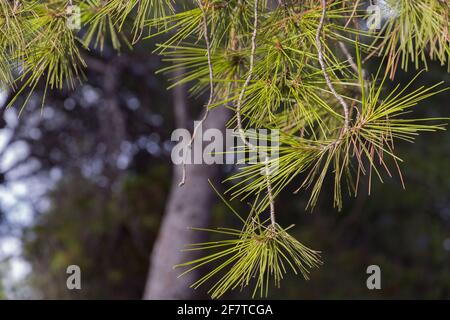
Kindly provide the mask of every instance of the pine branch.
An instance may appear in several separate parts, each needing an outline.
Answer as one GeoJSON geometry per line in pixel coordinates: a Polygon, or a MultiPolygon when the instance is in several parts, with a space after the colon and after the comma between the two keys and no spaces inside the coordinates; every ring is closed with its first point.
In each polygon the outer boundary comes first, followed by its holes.
{"type": "MultiPolygon", "coordinates": [[[[201,0],[196,0],[198,4],[202,11],[203,16],[202,21],[203,30],[206,47],[208,65],[209,77],[209,87],[210,89],[208,101],[204,108],[203,115],[201,119],[194,128],[192,136],[186,148],[191,148],[194,141],[196,137],[198,130],[203,124],[206,120],[209,114],[209,110],[212,104],[214,96],[214,77],[212,61],[211,56],[212,56],[211,52],[210,37],[209,39],[208,29],[207,12],[204,6],[201,2],[201,0]]],[[[182,165],[182,177],[179,186],[183,186],[185,184],[186,176],[186,158],[182,165]]]]}
{"type": "MultiPolygon", "coordinates": [[[[256,41],[258,26],[258,0],[255,0],[254,5],[254,21],[253,30],[251,42],[250,65],[248,75],[242,88],[241,89],[239,97],[236,104],[236,110],[237,126],[240,137],[244,144],[251,150],[258,153],[258,148],[248,141],[245,135],[242,123],[242,119],[241,110],[242,103],[247,88],[251,80],[253,73],[255,56],[256,52],[256,41]]],[[[276,222],[275,213],[275,202],[272,188],[270,179],[270,175],[269,158],[265,155],[265,177],[270,210],[271,225],[275,226],[276,222]]]]}
{"type": "Polygon", "coordinates": [[[350,109],[348,105],[341,95],[338,94],[329,76],[327,71],[327,67],[324,60],[323,46],[321,41],[322,33],[326,17],[326,10],[327,5],[326,0],[321,0],[322,4],[322,13],[316,35],[316,42],[318,53],[318,58],[322,71],[324,77],[326,81],[328,87],[336,99],[338,100],[342,107],[344,112],[344,130],[347,131],[350,126],[350,109]]]}

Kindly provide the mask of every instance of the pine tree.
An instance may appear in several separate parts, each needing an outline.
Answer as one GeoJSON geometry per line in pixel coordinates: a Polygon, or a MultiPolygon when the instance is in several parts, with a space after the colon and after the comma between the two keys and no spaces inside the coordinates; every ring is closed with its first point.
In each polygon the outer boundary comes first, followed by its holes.
{"type": "MultiPolygon", "coordinates": [[[[0,0],[0,81],[17,93],[10,105],[17,102],[16,97],[23,97],[22,110],[38,83],[44,83],[46,91],[73,88],[82,80],[86,65],[82,53],[88,50],[103,50],[107,43],[119,51],[152,37],[162,39],[155,51],[169,63],[161,72],[179,71],[172,85],[189,84],[191,94],[199,99],[204,95],[208,96],[199,124],[206,120],[212,108],[231,108],[234,113],[228,124],[243,142],[245,153],[271,154],[271,147],[260,147],[252,143],[246,129],[267,129],[280,131],[279,158],[266,157],[258,163],[245,166],[228,178],[233,184],[225,196],[217,194],[228,205],[226,198],[252,202],[247,213],[238,213],[229,205],[230,210],[242,223],[242,229],[223,228],[198,230],[222,234],[226,239],[221,241],[189,244],[186,250],[207,252],[205,257],[176,266],[185,268],[184,274],[210,263],[215,268],[193,284],[194,289],[212,280],[211,297],[217,298],[238,287],[253,286],[253,295],[267,296],[270,283],[279,285],[285,273],[291,271],[308,279],[310,270],[321,265],[320,252],[307,247],[288,234],[290,228],[277,224],[276,199],[288,185],[298,185],[298,192],[310,192],[308,208],[312,209],[316,204],[325,180],[329,175],[334,182],[333,203],[341,211],[344,189],[352,196],[357,196],[361,179],[383,178],[397,174],[403,182],[400,169],[401,157],[396,154],[395,145],[398,141],[413,142],[418,133],[445,129],[445,119],[415,119],[405,115],[427,98],[447,90],[440,83],[411,90],[415,77],[407,87],[396,86],[389,94],[383,91],[387,82],[395,79],[396,69],[427,71],[429,61],[437,61],[450,70],[450,4],[443,0],[333,0],[183,0],[80,0],[16,1],[0,0]],[[375,74],[369,74],[364,64],[371,59],[382,60],[381,66],[375,74]],[[81,25],[80,31],[72,26],[75,9],[79,10],[81,25]]],[[[190,177],[183,174],[179,187],[190,177]]]]}

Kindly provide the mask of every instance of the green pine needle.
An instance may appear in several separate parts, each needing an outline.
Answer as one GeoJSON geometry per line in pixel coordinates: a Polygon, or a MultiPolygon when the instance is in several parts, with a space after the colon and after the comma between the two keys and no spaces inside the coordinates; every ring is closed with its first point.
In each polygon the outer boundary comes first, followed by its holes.
{"type": "Polygon", "coordinates": [[[209,252],[204,257],[177,265],[174,268],[187,268],[180,276],[184,275],[204,266],[211,266],[212,270],[190,286],[195,289],[205,284],[209,281],[214,281],[208,292],[212,298],[219,298],[228,292],[237,288],[242,288],[253,285],[252,296],[267,297],[270,285],[279,287],[284,276],[289,270],[296,274],[300,274],[308,281],[310,269],[319,267],[322,263],[320,259],[320,252],[310,249],[291,236],[287,231],[294,226],[285,229],[277,224],[269,224],[265,221],[261,221],[255,210],[251,212],[247,220],[243,220],[239,214],[220,196],[225,203],[240,220],[244,224],[241,230],[228,228],[206,229],[193,228],[193,230],[219,234],[230,237],[230,239],[188,245],[185,251],[194,251],[209,252]]]}

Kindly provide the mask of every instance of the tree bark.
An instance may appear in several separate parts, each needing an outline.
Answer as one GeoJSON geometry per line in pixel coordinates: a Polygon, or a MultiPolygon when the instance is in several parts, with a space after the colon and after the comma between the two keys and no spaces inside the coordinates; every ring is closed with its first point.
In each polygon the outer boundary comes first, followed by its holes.
{"type": "MultiPolygon", "coordinates": [[[[197,258],[198,254],[194,252],[181,252],[185,245],[204,241],[205,234],[197,231],[190,230],[189,227],[208,227],[212,208],[218,198],[208,183],[208,179],[217,182],[220,178],[220,171],[217,165],[186,165],[186,181],[183,187],[178,186],[182,173],[182,167],[174,165],[173,169],[172,184],[160,230],[151,255],[149,272],[143,299],[191,299],[198,298],[200,294],[188,287],[199,278],[199,273],[195,271],[179,278],[180,270],[174,270],[172,266],[197,258]]],[[[211,111],[208,118],[203,125],[203,130],[210,128],[216,128],[223,131],[229,118],[228,108],[220,107],[211,111]]],[[[182,123],[186,121],[186,93],[184,88],[180,87],[174,90],[174,112],[177,119],[177,126],[184,127],[182,123]]]]}

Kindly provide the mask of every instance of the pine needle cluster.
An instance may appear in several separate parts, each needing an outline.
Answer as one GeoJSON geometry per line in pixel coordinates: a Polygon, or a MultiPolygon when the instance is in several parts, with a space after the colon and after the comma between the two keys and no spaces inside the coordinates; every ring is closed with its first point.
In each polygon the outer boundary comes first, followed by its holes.
{"type": "Polygon", "coordinates": [[[216,265],[213,269],[194,284],[194,289],[216,278],[210,290],[212,297],[217,298],[236,288],[254,284],[254,295],[267,296],[269,283],[279,284],[288,269],[307,278],[310,269],[321,265],[319,252],[306,247],[288,234],[289,228],[283,228],[277,223],[276,198],[289,185],[296,185],[299,192],[310,192],[309,208],[314,208],[328,175],[334,182],[333,205],[342,210],[344,189],[351,195],[357,196],[361,179],[383,178],[397,174],[402,179],[400,168],[401,159],[394,146],[399,141],[413,142],[418,133],[445,129],[446,119],[415,119],[405,115],[427,98],[447,90],[439,84],[411,89],[411,84],[404,87],[398,86],[388,94],[384,90],[389,77],[393,78],[398,67],[406,69],[413,65],[418,72],[432,59],[450,67],[449,2],[440,0],[415,0],[385,1],[395,13],[385,20],[380,30],[368,30],[360,25],[368,18],[365,9],[370,1],[358,0],[189,0],[83,0],[14,1],[0,0],[0,81],[22,96],[28,97],[41,81],[48,90],[70,88],[83,79],[84,52],[95,49],[103,50],[106,44],[119,50],[123,44],[131,48],[137,41],[155,37],[162,40],[155,50],[168,64],[159,72],[181,71],[171,86],[189,83],[191,94],[199,98],[204,94],[209,95],[202,121],[206,119],[211,108],[233,108],[234,116],[227,125],[237,129],[247,152],[255,150],[244,129],[271,129],[280,131],[279,157],[243,167],[227,179],[234,183],[226,193],[230,198],[255,199],[247,218],[243,218],[230,208],[242,221],[242,230],[224,228],[205,230],[231,237],[227,240],[189,245],[186,250],[207,251],[206,257],[177,266],[187,268],[184,274],[205,265],[216,265]],[[75,31],[67,23],[72,5],[80,9],[81,29],[75,31]],[[377,74],[368,74],[363,63],[376,56],[383,60],[377,74]],[[270,170],[275,161],[277,170],[270,170]]]}

